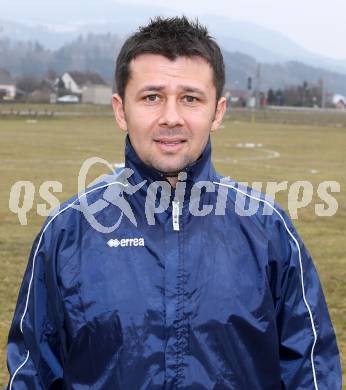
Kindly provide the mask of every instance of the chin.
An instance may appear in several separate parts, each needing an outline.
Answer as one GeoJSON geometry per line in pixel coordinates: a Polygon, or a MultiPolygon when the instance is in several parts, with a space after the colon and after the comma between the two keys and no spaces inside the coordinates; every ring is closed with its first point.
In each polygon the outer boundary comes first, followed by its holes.
{"type": "Polygon", "coordinates": [[[156,166],[153,166],[154,168],[164,174],[175,176],[181,171],[186,167],[184,166],[175,166],[169,165],[171,166],[165,166],[160,165],[156,166]],[[174,175],[175,173],[176,175],[174,175]]]}
{"type": "Polygon", "coordinates": [[[153,164],[152,166],[157,170],[163,173],[171,174],[176,173],[178,173],[184,169],[189,163],[188,161],[184,161],[184,162],[177,163],[173,165],[172,163],[170,164],[153,164]]]}
{"type": "Polygon", "coordinates": [[[171,167],[156,167],[157,170],[165,174],[174,176],[174,174],[178,174],[179,172],[185,168],[186,167],[175,167],[169,166],[171,167]]]}

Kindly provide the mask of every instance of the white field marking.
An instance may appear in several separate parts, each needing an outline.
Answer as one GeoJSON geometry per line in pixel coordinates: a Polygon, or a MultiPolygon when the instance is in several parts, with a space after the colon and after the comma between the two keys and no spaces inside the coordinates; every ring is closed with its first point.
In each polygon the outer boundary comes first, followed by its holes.
{"type": "MultiPolygon", "coordinates": [[[[280,157],[280,153],[276,151],[268,149],[263,149],[263,148],[258,151],[262,151],[268,154],[264,156],[252,157],[245,158],[243,159],[248,161],[251,160],[267,160],[271,159],[278,158],[280,157]]],[[[253,149],[256,150],[257,152],[257,149],[253,149]]]]}
{"type": "Polygon", "coordinates": [[[285,220],[276,208],[267,200],[258,198],[252,195],[250,195],[243,191],[231,185],[223,183],[217,182],[213,182],[214,184],[230,188],[241,193],[246,196],[258,201],[264,203],[273,209],[274,212],[279,216],[283,223],[287,232],[297,246],[300,269],[301,283],[303,299],[304,302],[309,314],[311,325],[314,336],[314,341],[311,350],[311,354],[310,356],[311,360],[312,368],[315,390],[318,390],[317,380],[316,375],[313,356],[314,350],[317,340],[317,334],[312,314],[311,310],[306,299],[304,283],[303,267],[302,265],[301,252],[299,244],[297,240],[291,232],[288,227],[285,220]]]}
{"type": "MultiPolygon", "coordinates": [[[[21,318],[20,323],[20,330],[23,335],[23,323],[28,307],[29,298],[34,274],[36,256],[38,252],[42,239],[43,235],[49,226],[54,220],[56,217],[74,205],[79,199],[96,190],[115,184],[119,184],[125,187],[128,185],[126,184],[115,181],[116,182],[107,183],[81,194],[72,202],[65,207],[52,217],[44,228],[41,234],[33,256],[32,264],[33,262],[32,269],[28,289],[24,311],[21,318]]],[[[11,380],[10,390],[14,379],[19,370],[25,365],[29,357],[29,349],[27,352],[27,356],[23,363],[16,369],[11,380]]]]}
{"type": "MultiPolygon", "coordinates": [[[[233,158],[228,157],[222,158],[223,159],[219,158],[214,159],[215,162],[226,163],[232,163],[237,164],[238,162],[247,161],[253,161],[268,160],[280,157],[280,153],[276,151],[268,149],[263,148],[263,144],[261,143],[240,143],[236,144],[237,149],[238,148],[250,149],[256,151],[262,152],[265,154],[261,156],[240,157],[235,159],[233,158]]],[[[231,146],[228,144],[226,144],[226,146],[231,146]]]]}
{"type": "Polygon", "coordinates": [[[239,143],[235,145],[237,146],[235,147],[242,148],[260,148],[264,145],[261,143],[239,143]]]}
{"type": "Polygon", "coordinates": [[[228,157],[222,158],[215,158],[214,160],[215,162],[228,163],[238,163],[244,161],[253,161],[268,160],[278,158],[280,155],[280,153],[272,150],[266,149],[254,149],[252,150],[263,152],[267,154],[263,156],[245,157],[239,157],[236,159],[226,156],[228,157]]]}

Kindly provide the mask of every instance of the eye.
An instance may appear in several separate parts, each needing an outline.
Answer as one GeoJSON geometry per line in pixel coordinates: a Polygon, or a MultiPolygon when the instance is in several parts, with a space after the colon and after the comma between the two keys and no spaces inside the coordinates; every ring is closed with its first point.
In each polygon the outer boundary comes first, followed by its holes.
{"type": "Polygon", "coordinates": [[[186,102],[190,103],[194,103],[198,101],[199,99],[197,97],[189,95],[185,95],[183,98],[186,102]]]}
{"type": "Polygon", "coordinates": [[[158,101],[159,97],[159,95],[155,94],[149,94],[151,95],[146,95],[144,98],[145,101],[148,102],[154,102],[158,101]]]}

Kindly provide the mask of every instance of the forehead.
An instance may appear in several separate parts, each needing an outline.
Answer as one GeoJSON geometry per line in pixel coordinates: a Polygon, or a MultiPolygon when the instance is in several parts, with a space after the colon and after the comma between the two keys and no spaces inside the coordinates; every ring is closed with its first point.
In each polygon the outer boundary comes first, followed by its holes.
{"type": "Polygon", "coordinates": [[[188,57],[182,56],[178,57],[173,61],[161,55],[151,54],[141,54],[130,62],[130,76],[127,87],[138,89],[147,83],[171,86],[184,84],[208,90],[214,86],[213,81],[213,73],[212,68],[206,60],[198,56],[188,57]]]}

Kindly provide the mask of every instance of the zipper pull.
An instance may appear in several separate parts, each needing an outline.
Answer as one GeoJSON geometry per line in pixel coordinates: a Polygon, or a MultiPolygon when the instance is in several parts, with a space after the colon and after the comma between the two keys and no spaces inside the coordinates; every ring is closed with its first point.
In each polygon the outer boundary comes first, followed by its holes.
{"type": "Polygon", "coordinates": [[[173,230],[175,231],[179,231],[179,202],[177,201],[173,201],[172,204],[173,210],[172,214],[173,224],[173,230]]]}

